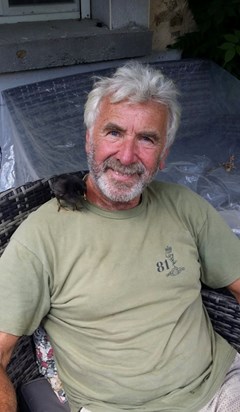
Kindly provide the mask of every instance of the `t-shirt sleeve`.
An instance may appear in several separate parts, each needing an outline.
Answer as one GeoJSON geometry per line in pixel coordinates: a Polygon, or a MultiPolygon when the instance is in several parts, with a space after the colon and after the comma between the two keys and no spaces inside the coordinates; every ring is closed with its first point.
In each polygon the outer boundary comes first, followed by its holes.
{"type": "Polygon", "coordinates": [[[202,267],[202,276],[201,280],[208,286],[214,288],[218,288],[225,287],[240,277],[240,241],[220,215],[210,204],[206,208],[206,218],[202,227],[198,235],[198,247],[200,259],[202,267]]]}
{"type": "Polygon", "coordinates": [[[33,253],[25,246],[13,238],[0,259],[0,331],[10,333],[19,336],[24,334],[29,335],[37,328],[44,316],[48,313],[50,305],[49,286],[49,277],[42,263],[37,256],[33,253]]]}

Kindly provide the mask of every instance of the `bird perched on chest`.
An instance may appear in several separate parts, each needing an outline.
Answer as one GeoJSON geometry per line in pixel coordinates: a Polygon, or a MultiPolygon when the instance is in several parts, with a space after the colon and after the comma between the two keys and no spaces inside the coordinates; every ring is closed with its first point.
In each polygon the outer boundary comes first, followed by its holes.
{"type": "Polygon", "coordinates": [[[58,208],[58,212],[62,208],[70,210],[78,210],[80,211],[83,207],[83,202],[86,198],[86,190],[87,192],[86,183],[84,180],[86,174],[79,172],[74,173],[68,173],[53,177],[50,181],[50,185],[53,192],[58,202],[59,207],[58,208]]]}

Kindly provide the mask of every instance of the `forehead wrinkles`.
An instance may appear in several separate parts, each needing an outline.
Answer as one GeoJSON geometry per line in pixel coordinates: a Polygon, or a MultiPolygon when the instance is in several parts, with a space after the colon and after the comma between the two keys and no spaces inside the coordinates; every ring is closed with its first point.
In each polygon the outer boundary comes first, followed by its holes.
{"type": "Polygon", "coordinates": [[[166,120],[168,116],[168,112],[167,107],[157,102],[151,101],[140,103],[132,103],[127,100],[122,101],[117,103],[111,103],[109,98],[104,98],[101,103],[99,112],[95,123],[104,122],[111,123],[115,123],[114,119],[122,121],[131,121],[131,123],[136,123],[135,121],[147,124],[147,129],[151,130],[159,130],[162,126],[166,124],[166,120]]]}
{"type": "Polygon", "coordinates": [[[121,107],[126,109],[127,110],[136,107],[139,109],[150,110],[148,111],[156,109],[159,113],[162,112],[168,113],[168,108],[166,105],[156,101],[152,100],[141,101],[139,102],[126,99],[119,101],[111,101],[111,96],[105,96],[101,101],[99,104],[98,110],[96,112],[96,119],[100,113],[101,115],[104,107],[104,106],[108,106],[108,109],[121,107]]]}

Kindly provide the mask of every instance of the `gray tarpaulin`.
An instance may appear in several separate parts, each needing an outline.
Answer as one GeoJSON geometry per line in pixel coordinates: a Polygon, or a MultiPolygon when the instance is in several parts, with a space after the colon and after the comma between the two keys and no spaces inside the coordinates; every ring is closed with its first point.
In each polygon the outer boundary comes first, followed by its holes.
{"type": "MultiPolygon", "coordinates": [[[[212,62],[199,60],[180,60],[150,63],[162,69],[164,73],[175,81],[180,91],[180,101],[182,105],[182,118],[176,141],[172,148],[166,164],[166,169],[158,174],[158,179],[177,182],[186,185],[203,196],[222,212],[232,227],[240,234],[240,81],[212,62]]],[[[81,73],[21,86],[3,91],[1,97],[3,101],[1,115],[1,149],[2,153],[0,191],[23,184],[26,182],[63,173],[87,168],[84,146],[85,131],[83,124],[83,112],[86,95],[91,88],[93,75],[107,75],[115,69],[110,68],[86,73],[81,73]]]]}

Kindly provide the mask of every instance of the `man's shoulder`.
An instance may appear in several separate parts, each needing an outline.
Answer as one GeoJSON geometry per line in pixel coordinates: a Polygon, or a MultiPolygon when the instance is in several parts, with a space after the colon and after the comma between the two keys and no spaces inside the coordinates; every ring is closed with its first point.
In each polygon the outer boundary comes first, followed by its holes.
{"type": "Polygon", "coordinates": [[[38,230],[42,231],[52,223],[56,218],[58,211],[58,206],[57,202],[55,198],[53,198],[42,205],[34,211],[31,212],[28,216],[21,224],[14,233],[13,237],[19,236],[19,234],[23,233],[32,232],[38,230]]]}
{"type": "Polygon", "coordinates": [[[159,205],[164,206],[168,208],[175,208],[179,211],[181,210],[188,214],[188,212],[191,214],[196,212],[197,213],[205,211],[204,214],[212,206],[203,198],[198,194],[187,187],[176,183],[168,182],[164,182],[156,180],[149,185],[149,197],[155,200],[159,205]]]}
{"type": "Polygon", "coordinates": [[[154,180],[149,186],[151,190],[157,194],[163,196],[167,196],[165,195],[172,197],[177,196],[181,196],[186,197],[184,196],[198,200],[198,199],[202,199],[199,195],[187,187],[179,184],[178,183],[168,182],[158,180],[154,180]]]}
{"type": "Polygon", "coordinates": [[[30,222],[36,222],[42,220],[46,220],[51,219],[58,214],[58,204],[56,198],[53,198],[48,201],[37,208],[36,210],[29,214],[28,218],[26,219],[30,222]]]}

